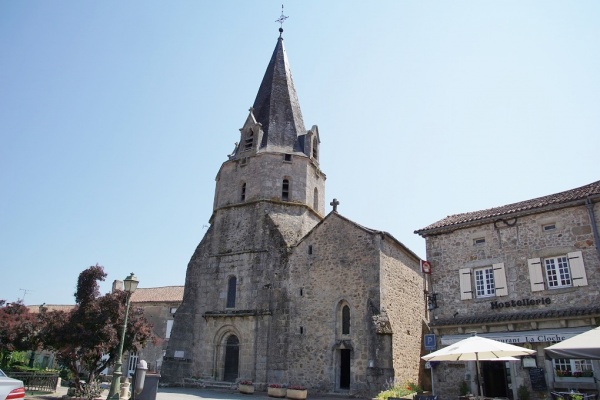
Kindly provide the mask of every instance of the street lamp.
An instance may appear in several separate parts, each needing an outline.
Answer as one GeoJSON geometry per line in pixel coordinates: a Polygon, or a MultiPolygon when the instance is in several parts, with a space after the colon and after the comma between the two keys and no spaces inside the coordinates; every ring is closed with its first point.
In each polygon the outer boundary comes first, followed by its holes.
{"type": "Polygon", "coordinates": [[[131,295],[136,289],[139,282],[132,272],[124,281],[124,290],[127,294],[124,320],[121,338],[119,346],[118,356],[112,376],[111,386],[106,400],[115,399],[119,399],[120,379],[122,375],[122,364],[123,350],[127,325],[129,307],[131,295]]]}

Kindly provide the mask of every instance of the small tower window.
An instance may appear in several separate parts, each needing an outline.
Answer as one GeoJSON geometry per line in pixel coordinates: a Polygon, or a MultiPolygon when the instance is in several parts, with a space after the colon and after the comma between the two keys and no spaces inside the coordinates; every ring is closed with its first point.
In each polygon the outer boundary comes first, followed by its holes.
{"type": "Polygon", "coordinates": [[[235,276],[233,276],[229,278],[228,282],[227,303],[227,308],[233,308],[235,307],[236,297],[236,292],[237,280],[235,276]]]}
{"type": "Polygon", "coordinates": [[[284,201],[288,201],[289,199],[289,181],[288,179],[284,179],[282,183],[282,200],[284,201]]]}
{"type": "Polygon", "coordinates": [[[485,238],[481,237],[483,238],[479,238],[473,239],[473,245],[484,245],[486,242],[485,238]]]}
{"type": "Polygon", "coordinates": [[[313,254],[313,247],[314,246],[310,245],[308,247],[308,254],[311,255],[313,254]]]}
{"type": "Polygon", "coordinates": [[[254,136],[254,132],[251,130],[249,130],[246,136],[246,137],[244,145],[244,150],[249,150],[252,148],[253,144],[254,136]]]}
{"type": "Polygon", "coordinates": [[[344,305],[342,309],[342,334],[347,335],[351,334],[350,333],[350,310],[349,306],[345,305],[344,305]]]}
{"type": "Polygon", "coordinates": [[[312,143],[312,155],[314,159],[318,159],[318,144],[316,138],[313,138],[312,143]]]}
{"type": "Polygon", "coordinates": [[[314,189],[313,200],[313,207],[315,211],[318,211],[318,189],[316,188],[314,189]]]}
{"type": "Polygon", "coordinates": [[[246,183],[243,183],[241,189],[241,194],[240,198],[242,202],[245,201],[246,197],[246,183]]]}
{"type": "Polygon", "coordinates": [[[284,154],[284,161],[287,162],[291,162],[292,160],[292,155],[290,154],[284,154]]]}

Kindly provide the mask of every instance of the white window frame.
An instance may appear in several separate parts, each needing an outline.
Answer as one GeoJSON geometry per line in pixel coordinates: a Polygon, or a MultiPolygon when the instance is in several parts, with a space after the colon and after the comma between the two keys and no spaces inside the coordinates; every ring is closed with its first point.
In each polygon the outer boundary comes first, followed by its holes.
{"type": "Polygon", "coordinates": [[[594,371],[592,361],[588,359],[553,359],[553,365],[556,376],[556,370],[566,370],[572,372],[594,371]]]}
{"type": "Polygon", "coordinates": [[[572,287],[572,279],[567,256],[566,256],[561,256],[544,258],[544,270],[547,283],[549,288],[557,288],[572,287]]]}
{"type": "Polygon", "coordinates": [[[173,325],[174,321],[173,319],[168,319],[166,324],[166,328],[165,339],[169,339],[170,338],[173,325]]]}
{"type": "Polygon", "coordinates": [[[528,263],[531,289],[532,292],[545,290],[546,289],[559,289],[569,287],[587,286],[588,285],[582,253],[581,251],[577,251],[568,253],[567,254],[544,258],[536,258],[528,259],[528,263]],[[546,260],[556,260],[562,257],[565,257],[568,263],[568,269],[570,277],[570,284],[563,284],[552,286],[549,284],[546,265],[546,260]]]}
{"type": "Polygon", "coordinates": [[[493,267],[487,266],[488,267],[477,268],[473,269],[473,275],[475,286],[475,294],[477,298],[487,297],[491,297],[495,296],[495,285],[493,267]]]}
{"type": "Polygon", "coordinates": [[[506,277],[506,273],[504,263],[496,263],[491,266],[487,266],[474,268],[463,268],[459,270],[460,294],[461,300],[466,300],[473,299],[474,292],[477,298],[483,298],[507,296],[508,292],[506,277]],[[494,284],[494,294],[489,293],[482,295],[477,295],[477,288],[475,278],[476,271],[480,271],[483,270],[491,270],[494,284]],[[475,289],[472,288],[475,284],[475,289]]]}

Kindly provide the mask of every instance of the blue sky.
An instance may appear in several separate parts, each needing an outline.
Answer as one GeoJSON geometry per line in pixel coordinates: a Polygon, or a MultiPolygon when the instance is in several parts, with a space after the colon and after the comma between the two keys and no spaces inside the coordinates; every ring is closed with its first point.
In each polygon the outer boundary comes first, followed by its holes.
{"type": "MultiPolygon", "coordinates": [[[[27,1],[7,0],[0,3],[0,272],[0,299],[14,301],[25,296],[25,304],[72,304],[78,274],[90,265],[102,264],[109,276],[101,291],[110,291],[110,283],[135,271],[143,287],[184,284],[187,263],[209,224],[216,173],[237,140],[277,39],[281,1],[27,1]]],[[[451,214],[479,210],[575,188],[599,180],[600,112],[600,1],[323,1],[310,0],[285,3],[285,43],[306,126],[318,125],[321,136],[321,167],[327,175],[326,197],[340,200],[338,212],[362,225],[389,232],[421,257],[425,256],[425,241],[412,232],[451,214]]]]}

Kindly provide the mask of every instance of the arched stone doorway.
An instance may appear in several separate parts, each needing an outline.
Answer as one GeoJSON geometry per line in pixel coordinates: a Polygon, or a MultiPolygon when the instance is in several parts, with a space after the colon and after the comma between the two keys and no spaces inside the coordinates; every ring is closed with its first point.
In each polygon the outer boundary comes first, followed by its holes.
{"type": "Polygon", "coordinates": [[[239,338],[235,335],[230,335],[227,339],[225,344],[224,361],[224,375],[223,380],[226,381],[235,382],[239,375],[239,338]]]}

